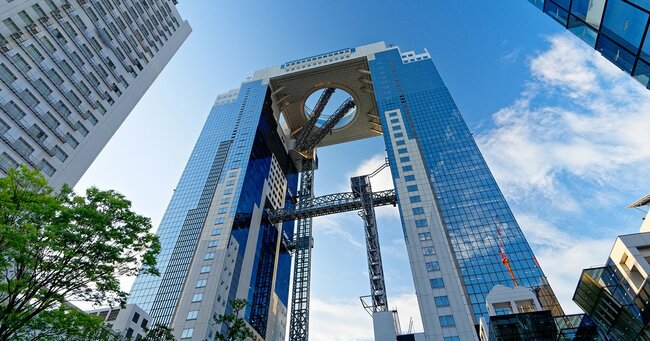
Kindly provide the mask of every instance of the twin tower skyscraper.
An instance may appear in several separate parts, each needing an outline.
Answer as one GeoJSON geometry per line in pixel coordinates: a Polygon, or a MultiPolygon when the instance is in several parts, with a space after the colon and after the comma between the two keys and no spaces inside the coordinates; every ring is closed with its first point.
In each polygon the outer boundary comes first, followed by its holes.
{"type": "MultiPolygon", "coordinates": [[[[428,340],[476,340],[479,319],[488,316],[484,298],[495,285],[531,287],[544,307],[559,315],[561,308],[453,100],[427,53],[401,52],[398,47],[381,43],[330,52],[258,71],[238,88],[217,97],[158,229],[163,249],[158,258],[161,276],[138,276],[129,300],[149,312],[156,321],[172,325],[178,338],[185,340],[212,340],[222,327],[213,324],[213,316],[228,312],[228,300],[245,297],[249,303],[243,317],[259,336],[268,340],[285,340],[290,308],[302,299],[301,311],[307,315],[301,322],[292,317],[289,339],[305,339],[307,335],[309,268],[305,271],[307,290],[298,292],[305,297],[291,297],[292,254],[305,254],[313,244],[306,220],[273,222],[268,213],[309,200],[305,177],[312,177],[317,148],[376,136],[384,139],[425,334],[428,340]],[[351,97],[330,115],[321,115],[322,97],[312,109],[305,106],[309,96],[324,89],[334,89],[351,97]]],[[[301,255],[294,267],[310,266],[301,255]]],[[[292,292],[297,292],[295,277],[292,292]]]]}

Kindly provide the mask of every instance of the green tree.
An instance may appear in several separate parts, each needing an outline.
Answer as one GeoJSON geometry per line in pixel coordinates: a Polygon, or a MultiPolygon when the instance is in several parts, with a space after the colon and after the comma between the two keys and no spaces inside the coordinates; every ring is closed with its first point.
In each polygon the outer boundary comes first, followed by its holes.
{"type": "Polygon", "coordinates": [[[152,328],[147,331],[147,335],[144,341],[176,341],[176,340],[173,334],[173,329],[169,327],[159,324],[155,324],[152,328]]]}
{"type": "MultiPolygon", "coordinates": [[[[9,170],[6,176],[0,179],[0,269],[3,273],[0,279],[0,340],[5,340],[24,332],[34,320],[55,313],[63,307],[64,300],[75,301],[88,301],[97,304],[123,304],[128,294],[120,289],[119,276],[134,276],[141,271],[157,275],[155,258],[160,249],[158,238],[149,232],[151,226],[150,219],[131,212],[131,203],[122,195],[114,191],[103,191],[93,187],[88,189],[85,196],[78,196],[66,185],[57,193],[49,186],[40,172],[25,167],[9,170]]],[[[58,318],[78,315],[70,312],[58,318]]]]}
{"type": "Polygon", "coordinates": [[[121,341],[120,337],[112,332],[108,327],[103,324],[103,320],[96,316],[90,315],[76,308],[64,304],[55,309],[49,309],[39,314],[28,322],[25,327],[16,332],[11,338],[11,340],[22,341],[34,341],[38,340],[59,341],[84,341],[91,340],[114,341],[121,341]]]}
{"type": "Polygon", "coordinates": [[[232,314],[222,314],[215,318],[215,322],[218,326],[222,324],[225,325],[226,329],[225,334],[218,332],[216,336],[216,340],[230,341],[257,340],[256,335],[248,326],[244,319],[238,314],[246,307],[247,303],[246,299],[235,299],[228,302],[232,310],[232,314]]]}

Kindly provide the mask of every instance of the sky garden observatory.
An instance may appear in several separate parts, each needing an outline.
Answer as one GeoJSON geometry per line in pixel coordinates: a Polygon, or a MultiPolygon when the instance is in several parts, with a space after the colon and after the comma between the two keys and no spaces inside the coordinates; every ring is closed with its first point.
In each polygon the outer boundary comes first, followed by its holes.
{"type": "Polygon", "coordinates": [[[318,248],[318,241],[312,238],[312,217],[358,210],[360,218],[357,228],[365,230],[369,291],[358,293],[372,316],[376,340],[397,339],[384,276],[374,206],[398,205],[406,245],[426,340],[477,340],[480,318],[488,318],[486,296],[496,285],[531,288],[542,308],[560,316],[562,311],[555,296],[428,52],[403,52],[397,47],[383,42],[320,54],[258,71],[239,86],[216,99],[158,229],[163,249],[158,258],[161,277],[141,276],[135,281],[129,303],[137,304],[160,323],[171,324],[177,338],[184,340],[211,340],[217,331],[211,316],[226,313],[229,299],[244,298],[249,302],[243,316],[252,329],[264,340],[307,340],[309,324],[309,302],[312,247],[318,248]],[[374,173],[352,178],[348,192],[314,196],[314,183],[319,178],[317,149],[366,138],[383,138],[387,161],[377,165],[377,172],[389,166],[394,186],[393,190],[373,191],[370,180],[374,173]]]}

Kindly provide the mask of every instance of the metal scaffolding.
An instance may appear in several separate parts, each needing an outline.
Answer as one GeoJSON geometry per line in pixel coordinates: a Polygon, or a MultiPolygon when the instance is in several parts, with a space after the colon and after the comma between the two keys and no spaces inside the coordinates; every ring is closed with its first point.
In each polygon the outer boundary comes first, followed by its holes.
{"type": "Polygon", "coordinates": [[[324,90],[315,106],[307,122],[304,127],[300,130],[296,139],[298,141],[304,141],[312,131],[329,100],[334,93],[336,89],[334,88],[328,88],[324,90]]]}
{"type": "MultiPolygon", "coordinates": [[[[292,246],[294,250],[294,266],[290,325],[289,340],[293,341],[296,340],[306,341],[308,337],[309,313],[310,280],[311,268],[311,250],[313,246],[312,229],[312,217],[304,217],[298,220],[297,226],[293,237],[292,246]]],[[[315,161],[314,159],[304,160],[300,180],[300,184],[297,209],[301,209],[313,198],[315,161]]]]}
{"type": "Polygon", "coordinates": [[[358,213],[364,222],[369,278],[370,282],[372,306],[372,312],[388,311],[388,307],[384,277],[383,268],[381,257],[377,227],[373,201],[373,195],[370,180],[370,176],[366,176],[352,177],[351,182],[352,190],[355,196],[359,198],[363,209],[358,213]]]}
{"type": "MultiPolygon", "coordinates": [[[[307,198],[300,204],[268,212],[268,218],[271,222],[275,223],[283,221],[295,220],[308,217],[314,217],[362,209],[363,205],[360,197],[356,196],[354,192],[345,192],[326,195],[318,197],[307,198]]],[[[372,202],[374,206],[397,205],[397,199],[394,190],[386,190],[372,193],[372,202]]]]}
{"type": "Polygon", "coordinates": [[[314,134],[306,135],[301,139],[297,139],[295,149],[301,152],[309,151],[316,147],[323,139],[348,112],[357,106],[352,98],[349,98],[345,101],[344,101],[319,129],[314,134]]]}

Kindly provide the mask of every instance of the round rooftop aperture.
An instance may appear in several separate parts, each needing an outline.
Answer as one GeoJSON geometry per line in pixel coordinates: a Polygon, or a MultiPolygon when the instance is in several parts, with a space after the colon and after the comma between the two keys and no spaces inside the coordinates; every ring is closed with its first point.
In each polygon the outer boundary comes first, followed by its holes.
{"type": "Polygon", "coordinates": [[[314,126],[319,128],[326,124],[328,120],[338,118],[338,122],[334,125],[333,130],[340,129],[350,124],[356,116],[357,108],[353,98],[348,92],[340,88],[331,87],[319,89],[310,94],[305,102],[304,112],[308,120],[315,113],[321,112],[314,126]]]}

